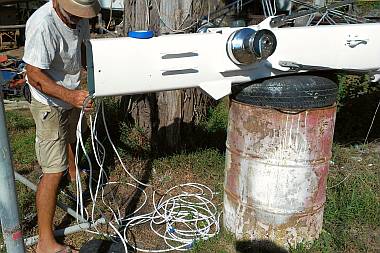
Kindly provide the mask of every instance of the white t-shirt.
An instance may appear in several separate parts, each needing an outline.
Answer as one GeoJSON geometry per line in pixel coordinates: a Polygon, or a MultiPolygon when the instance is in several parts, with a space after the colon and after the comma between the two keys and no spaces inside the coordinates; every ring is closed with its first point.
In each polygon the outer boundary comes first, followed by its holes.
{"type": "MultiPolygon", "coordinates": [[[[88,19],[81,20],[77,25],[76,29],[72,29],[65,24],[59,17],[54,9],[51,1],[38,9],[27,21],[25,35],[26,37],[23,60],[28,64],[43,69],[45,73],[57,83],[57,85],[61,85],[69,89],[76,89],[79,85],[80,81],[81,59],[81,46],[82,42],[90,37],[89,30],[89,24],[88,19]]],[[[51,97],[29,85],[32,95],[35,99],[43,104],[57,106],[67,109],[73,108],[72,106],[59,99],[51,97]]]]}

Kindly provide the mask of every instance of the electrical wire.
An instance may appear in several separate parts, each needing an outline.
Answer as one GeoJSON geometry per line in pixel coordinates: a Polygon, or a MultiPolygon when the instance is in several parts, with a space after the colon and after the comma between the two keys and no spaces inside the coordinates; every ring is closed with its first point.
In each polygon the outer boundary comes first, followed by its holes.
{"type": "Polygon", "coordinates": [[[206,186],[194,183],[188,183],[175,186],[168,190],[157,202],[155,201],[156,191],[153,194],[153,201],[154,211],[150,213],[126,219],[128,223],[124,230],[124,239],[128,242],[127,233],[128,229],[145,223],[149,223],[151,230],[158,236],[164,240],[168,248],[159,250],[145,249],[131,245],[135,250],[143,252],[166,252],[174,250],[181,251],[189,250],[197,240],[205,240],[214,236],[219,232],[219,220],[220,216],[216,207],[211,200],[215,194],[206,186]],[[166,229],[162,232],[155,227],[157,225],[164,225],[166,229]],[[175,195],[175,190],[181,189],[183,190],[175,195]],[[195,190],[199,191],[196,193],[190,193],[195,190]],[[189,191],[183,189],[193,189],[189,191]],[[206,197],[209,194],[210,199],[206,197]]]}
{"type": "Polygon", "coordinates": [[[112,20],[113,12],[113,0],[111,0],[110,3],[110,8],[109,6],[110,10],[110,14],[109,21],[106,28],[108,31],[112,20]]]}
{"type": "Polygon", "coordinates": [[[364,144],[367,144],[368,138],[371,131],[374,123],[375,121],[376,116],[380,106],[380,99],[377,106],[377,107],[374,113],[374,115],[372,119],[371,124],[368,130],[366,137],[364,141],[364,144]]]}
{"type": "MultiPolygon", "coordinates": [[[[105,115],[103,99],[95,99],[95,116],[90,115],[91,147],[99,173],[97,180],[94,180],[94,167],[91,163],[82,135],[84,112],[82,108],[77,127],[77,140],[75,161],[77,174],[77,212],[87,219],[90,223],[94,225],[92,229],[87,229],[88,232],[107,236],[113,241],[121,241],[126,253],[129,247],[142,252],[152,252],[185,251],[190,249],[196,241],[209,239],[220,232],[220,215],[217,206],[212,202],[215,194],[209,187],[196,183],[188,183],[175,186],[166,191],[161,197],[157,199],[158,192],[150,185],[142,182],[129,172],[122,160],[110,136],[105,115]],[[104,128],[108,140],[122,167],[128,176],[137,184],[110,181],[104,168],[105,164],[106,148],[98,136],[97,126],[99,119],[100,114],[104,128]],[[128,231],[145,224],[159,238],[165,242],[167,248],[161,249],[145,249],[133,244],[128,237],[128,231]],[[144,197],[141,204],[131,213],[126,216],[122,215],[121,208],[116,200],[113,189],[119,187],[133,187],[137,192],[141,192],[144,197]],[[81,149],[87,161],[89,168],[89,177],[88,182],[91,201],[90,207],[85,207],[78,157],[79,149],[81,149]],[[99,217],[106,218],[106,211],[111,215],[107,222],[111,230],[105,233],[99,230],[95,222],[99,217]],[[148,193],[140,186],[152,188],[152,199],[153,211],[146,213],[142,213],[143,208],[148,204],[148,193]],[[86,210],[91,207],[91,211],[86,210]],[[96,182],[95,186],[92,181],[96,182]]],[[[84,102],[84,109],[92,98],[94,97],[89,96],[84,102]]]]}

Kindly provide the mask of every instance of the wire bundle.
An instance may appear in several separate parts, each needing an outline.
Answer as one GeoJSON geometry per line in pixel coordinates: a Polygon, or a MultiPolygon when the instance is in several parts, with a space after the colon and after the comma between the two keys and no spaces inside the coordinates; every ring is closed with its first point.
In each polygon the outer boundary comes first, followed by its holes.
{"type": "Polygon", "coordinates": [[[153,199],[154,211],[144,215],[136,216],[125,219],[126,223],[124,230],[124,240],[128,242],[127,233],[129,229],[144,223],[148,223],[152,231],[158,236],[164,240],[168,248],[161,250],[152,250],[144,249],[131,245],[136,250],[144,252],[165,252],[173,250],[184,251],[191,249],[197,240],[206,240],[216,235],[219,231],[219,216],[217,208],[211,201],[213,197],[213,192],[206,186],[195,183],[189,183],[175,186],[170,189],[155,203],[156,192],[153,193],[153,199]],[[161,229],[163,225],[165,229],[161,229]]]}
{"type": "MultiPolygon", "coordinates": [[[[205,185],[194,183],[187,183],[172,187],[168,190],[156,201],[158,193],[153,189],[152,204],[154,211],[140,215],[142,209],[147,205],[148,197],[146,191],[139,186],[152,187],[140,181],[130,173],[121,158],[110,136],[105,117],[103,100],[98,99],[94,120],[90,114],[91,148],[99,168],[98,177],[94,179],[92,165],[82,137],[82,122],[84,115],[84,111],[81,112],[77,128],[76,164],[77,172],[77,212],[94,225],[98,217],[106,218],[106,212],[112,217],[107,221],[109,226],[113,230],[114,234],[104,234],[95,226],[93,231],[88,230],[88,232],[105,235],[117,241],[121,241],[126,253],[130,247],[143,252],[166,252],[174,250],[183,251],[191,249],[196,241],[209,239],[219,233],[220,228],[219,223],[220,213],[212,202],[214,195],[213,191],[205,185]],[[105,146],[100,142],[96,128],[100,111],[102,116],[107,138],[122,167],[126,173],[138,186],[129,183],[115,182],[110,181],[104,169],[106,150],[105,146]],[[115,203],[116,196],[105,189],[113,186],[132,187],[144,194],[144,201],[127,217],[123,216],[121,208],[115,203]],[[132,229],[144,224],[148,225],[155,235],[163,239],[168,246],[164,249],[144,249],[137,246],[128,237],[132,229]],[[80,176],[78,162],[78,155],[80,148],[86,158],[89,166],[89,192],[92,203],[86,209],[83,197],[83,189],[80,176]]],[[[84,107],[90,101],[91,97],[84,102],[84,107]]]]}

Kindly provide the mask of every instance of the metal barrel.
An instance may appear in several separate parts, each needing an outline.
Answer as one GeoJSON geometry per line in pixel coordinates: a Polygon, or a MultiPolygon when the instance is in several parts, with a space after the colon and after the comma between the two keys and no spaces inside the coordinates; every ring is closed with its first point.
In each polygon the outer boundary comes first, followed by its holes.
{"type": "Polygon", "coordinates": [[[232,100],[230,105],[229,122],[227,137],[227,143],[224,191],[224,224],[226,229],[234,233],[237,239],[254,240],[269,239],[282,246],[288,247],[303,242],[309,242],[319,237],[322,227],[324,206],[326,199],[326,185],[329,163],[332,153],[332,147],[336,110],[336,106],[331,106],[300,111],[283,111],[246,104],[232,100]]]}

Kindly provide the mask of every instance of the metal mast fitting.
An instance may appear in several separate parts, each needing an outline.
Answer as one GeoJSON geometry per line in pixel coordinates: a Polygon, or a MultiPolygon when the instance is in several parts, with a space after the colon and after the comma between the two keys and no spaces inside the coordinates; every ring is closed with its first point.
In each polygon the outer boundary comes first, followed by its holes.
{"type": "Polygon", "coordinates": [[[249,28],[243,28],[232,33],[228,40],[227,45],[227,51],[228,55],[232,61],[236,64],[248,65],[250,64],[257,63],[262,60],[266,59],[273,54],[276,48],[277,42],[275,35],[270,31],[265,29],[257,31],[253,29],[249,28]]]}
{"type": "MultiPolygon", "coordinates": [[[[6,126],[4,104],[2,94],[0,94],[0,166],[0,216],[3,236],[7,251],[11,253],[23,253],[25,252],[22,233],[19,218],[14,180],[14,176],[8,134],[6,126]]],[[[0,76],[0,84],[2,84],[3,80],[1,73],[0,76]]]]}

